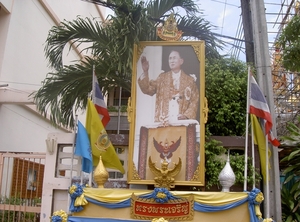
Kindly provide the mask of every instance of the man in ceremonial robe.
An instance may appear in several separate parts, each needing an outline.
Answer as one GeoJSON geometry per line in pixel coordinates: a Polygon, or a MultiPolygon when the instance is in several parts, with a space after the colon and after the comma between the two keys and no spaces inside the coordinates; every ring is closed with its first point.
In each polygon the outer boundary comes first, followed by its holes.
{"type": "Polygon", "coordinates": [[[196,76],[187,74],[180,68],[184,61],[179,52],[174,50],[169,55],[168,61],[169,63],[170,71],[161,73],[156,80],[150,80],[148,70],[149,72],[149,63],[146,57],[144,56],[141,57],[141,62],[143,73],[138,80],[138,83],[142,92],[145,94],[152,96],[156,93],[155,112],[155,122],[162,122],[166,117],[170,121],[174,121],[192,119],[196,119],[197,112],[199,105],[199,92],[196,83],[196,76]]]}

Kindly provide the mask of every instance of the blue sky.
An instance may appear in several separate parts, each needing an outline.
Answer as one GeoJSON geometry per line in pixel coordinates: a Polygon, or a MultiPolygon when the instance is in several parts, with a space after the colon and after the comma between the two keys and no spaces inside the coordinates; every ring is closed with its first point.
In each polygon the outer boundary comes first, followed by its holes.
{"type": "MultiPolygon", "coordinates": [[[[203,17],[216,27],[212,29],[213,32],[222,35],[240,39],[243,38],[243,31],[241,28],[242,21],[241,18],[241,0],[198,0],[199,7],[203,13],[203,17]]],[[[265,4],[266,14],[266,18],[267,22],[281,21],[284,15],[278,16],[280,9],[280,5],[279,0],[268,0],[265,4]]],[[[244,45],[238,45],[242,47],[242,51],[238,53],[237,47],[234,50],[230,44],[238,44],[238,42],[228,38],[222,38],[222,40],[230,43],[225,49],[220,52],[222,54],[231,54],[238,55],[238,59],[245,61],[244,45]]],[[[275,37],[278,30],[278,24],[276,25],[269,23],[267,24],[269,33],[268,36],[270,44],[271,46],[274,41],[275,37]]],[[[107,9],[107,14],[111,13],[111,11],[107,9]]],[[[284,12],[287,10],[284,8],[284,12]]]]}
{"type": "MultiPolygon", "coordinates": [[[[213,25],[217,27],[212,31],[221,35],[233,37],[236,37],[237,32],[239,25],[241,21],[241,15],[240,0],[234,0],[230,1],[222,0],[217,1],[211,0],[202,0],[199,5],[200,9],[203,9],[203,15],[205,19],[209,21],[213,25]]],[[[229,46],[221,53],[225,54],[230,52],[231,46],[229,46]]],[[[223,38],[221,39],[232,44],[234,40],[227,38],[223,38]]]]}
{"type": "MultiPolygon", "coordinates": [[[[241,0],[203,0],[199,1],[200,9],[204,10],[203,14],[207,20],[218,28],[214,31],[215,33],[227,36],[239,38],[243,38],[243,31],[240,26],[242,22],[241,17],[241,0]]],[[[281,22],[284,16],[285,15],[278,15],[280,9],[280,5],[279,0],[269,0],[265,2],[265,8],[268,31],[269,46],[272,45],[278,32],[279,24],[274,24],[274,22],[281,22]]],[[[220,53],[226,54],[232,52],[232,47],[228,46],[220,53]]],[[[241,51],[238,58],[245,61],[245,54],[241,51]]],[[[237,44],[237,42],[233,40],[227,38],[223,38],[224,41],[237,44]]],[[[286,12],[287,7],[285,5],[283,8],[283,12],[286,12]]],[[[244,51],[244,49],[241,50],[244,51]]]]}

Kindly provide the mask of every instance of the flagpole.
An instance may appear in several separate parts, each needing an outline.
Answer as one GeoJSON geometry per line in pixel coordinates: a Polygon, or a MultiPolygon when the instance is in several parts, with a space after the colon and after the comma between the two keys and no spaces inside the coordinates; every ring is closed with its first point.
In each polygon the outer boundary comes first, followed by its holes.
{"type": "Polygon", "coordinates": [[[254,141],[254,137],[253,126],[251,123],[251,144],[252,154],[252,158],[253,174],[253,190],[255,187],[255,175],[256,171],[255,164],[255,156],[254,141]]]}
{"type": "MultiPolygon", "coordinates": [[[[93,103],[95,101],[93,101],[95,97],[95,83],[94,85],[96,76],[95,71],[95,65],[93,65],[92,78],[92,99],[91,99],[93,103]]],[[[93,171],[89,174],[89,187],[92,187],[93,171]]]]}
{"type": "Polygon", "coordinates": [[[120,122],[121,108],[121,101],[122,91],[122,87],[120,87],[119,98],[119,102],[118,106],[119,104],[118,111],[118,117],[117,130],[117,134],[119,134],[120,128],[120,122]]]}
{"type": "Polygon", "coordinates": [[[71,169],[70,176],[71,178],[70,181],[71,179],[70,183],[71,181],[70,185],[72,185],[73,168],[73,164],[75,149],[74,151],[75,147],[76,136],[77,128],[78,116],[76,113],[75,118],[75,128],[74,130],[75,134],[72,146],[72,152],[71,163],[71,167],[70,171],[71,169]]]}
{"type": "MultiPolygon", "coordinates": [[[[75,147],[76,136],[77,128],[78,115],[75,115],[75,121],[74,119],[75,125],[75,126],[74,130],[75,134],[72,146],[71,164],[70,171],[70,186],[72,186],[73,169],[73,163],[74,159],[75,147]]],[[[68,195],[68,205],[66,206],[70,206],[70,195],[68,195]]]]}
{"type": "Polygon", "coordinates": [[[95,73],[95,65],[93,65],[92,78],[92,99],[91,99],[94,104],[95,100],[94,102],[95,95],[95,84],[94,84],[96,76],[95,73]]]}
{"type": "Polygon", "coordinates": [[[266,133],[265,139],[266,143],[265,148],[266,146],[266,178],[265,182],[266,190],[265,188],[266,193],[265,191],[266,207],[266,214],[265,218],[269,218],[270,214],[269,201],[269,160],[268,156],[269,156],[268,150],[269,152],[268,143],[268,136],[266,133]]]}
{"type": "Polygon", "coordinates": [[[248,66],[247,90],[247,96],[246,113],[246,124],[245,141],[245,158],[244,163],[245,161],[244,170],[244,191],[248,190],[247,189],[247,174],[248,156],[248,133],[249,116],[249,107],[250,89],[250,66],[248,66]]]}

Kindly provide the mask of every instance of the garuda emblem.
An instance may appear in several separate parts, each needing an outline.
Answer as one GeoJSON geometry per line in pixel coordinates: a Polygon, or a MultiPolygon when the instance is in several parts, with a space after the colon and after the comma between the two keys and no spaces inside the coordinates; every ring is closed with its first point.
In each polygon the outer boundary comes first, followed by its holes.
{"type": "Polygon", "coordinates": [[[175,165],[173,169],[170,169],[168,168],[169,164],[165,159],[161,164],[161,168],[156,167],[155,165],[156,164],[152,162],[151,156],[149,156],[149,167],[151,171],[155,176],[154,178],[155,184],[154,186],[157,187],[169,189],[175,187],[174,183],[175,181],[174,177],[180,172],[182,166],[182,162],[180,157],[179,160],[177,164],[175,162],[175,165]]]}
{"type": "Polygon", "coordinates": [[[175,152],[178,148],[180,146],[181,140],[181,135],[178,140],[175,142],[173,141],[172,140],[170,145],[167,139],[166,139],[164,143],[164,145],[162,141],[161,142],[157,142],[157,141],[153,136],[153,143],[155,148],[160,154],[160,158],[163,159],[169,159],[173,156],[173,152],[175,152]]]}

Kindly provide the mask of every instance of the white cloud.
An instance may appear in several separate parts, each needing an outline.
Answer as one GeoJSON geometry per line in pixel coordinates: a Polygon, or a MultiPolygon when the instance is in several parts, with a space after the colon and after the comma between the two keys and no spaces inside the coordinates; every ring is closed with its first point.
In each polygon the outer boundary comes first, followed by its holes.
{"type": "Polygon", "coordinates": [[[224,26],[225,22],[227,19],[227,18],[231,16],[233,11],[231,10],[233,9],[229,9],[228,8],[224,9],[221,13],[220,11],[217,21],[217,25],[220,27],[224,26]]]}

